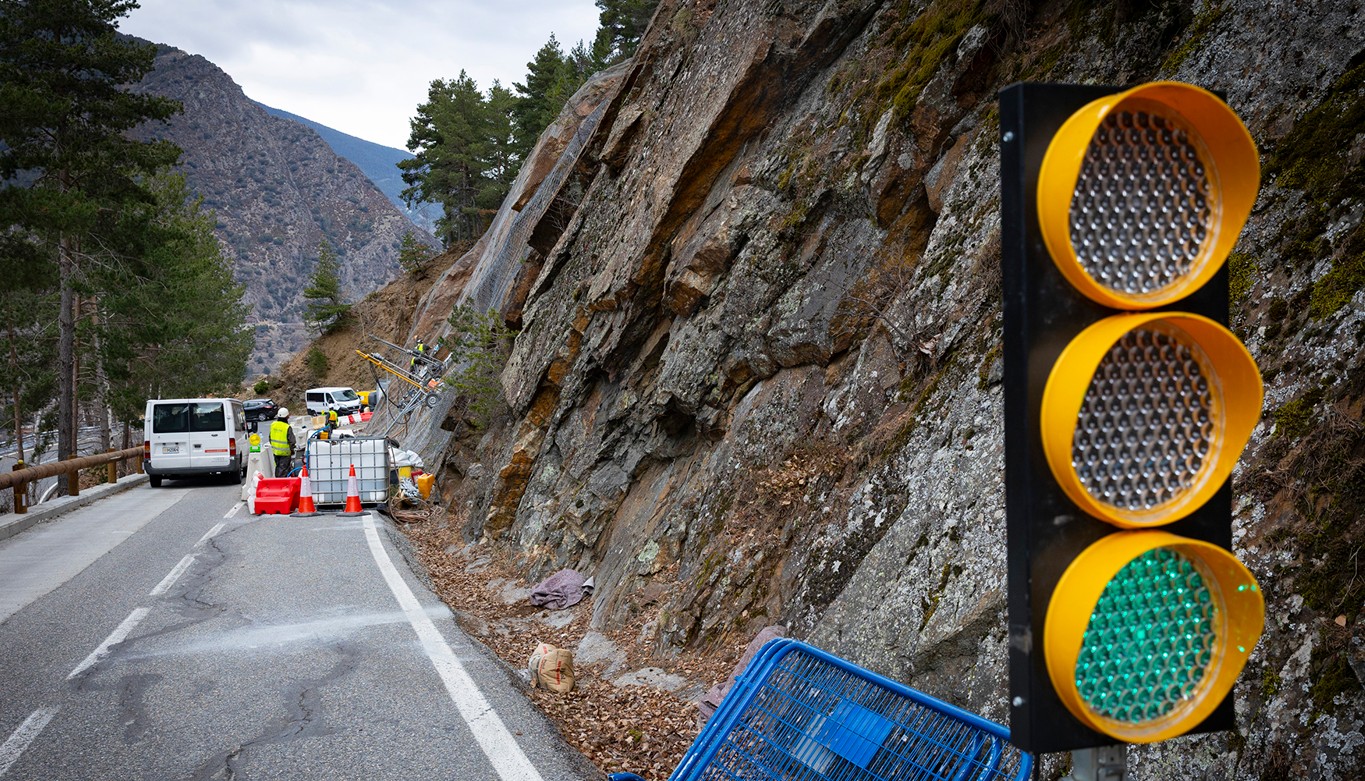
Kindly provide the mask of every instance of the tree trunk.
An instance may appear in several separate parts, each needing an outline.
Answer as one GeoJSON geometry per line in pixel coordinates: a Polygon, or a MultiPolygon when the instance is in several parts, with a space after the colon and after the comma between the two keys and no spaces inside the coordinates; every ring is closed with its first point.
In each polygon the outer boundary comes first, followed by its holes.
{"type": "MultiPolygon", "coordinates": [[[[131,438],[131,428],[129,423],[125,421],[122,428],[122,437],[120,449],[126,450],[131,446],[130,442],[131,438]]],[[[122,474],[125,476],[130,473],[131,465],[126,461],[120,461],[120,466],[122,470],[122,474]]]]}
{"type": "MultiPolygon", "coordinates": [[[[60,293],[60,300],[58,316],[58,347],[57,364],[58,392],[58,429],[57,454],[59,459],[65,459],[75,453],[76,416],[75,311],[75,293],[73,286],[75,271],[75,262],[70,238],[63,236],[58,243],[58,262],[60,293]]],[[[64,492],[63,484],[59,481],[59,493],[64,492]]]]}
{"type": "MultiPolygon", "coordinates": [[[[12,390],[13,396],[15,436],[17,451],[17,458],[21,461],[25,461],[25,452],[22,415],[20,405],[20,384],[15,380],[12,390]]],[[[7,321],[8,334],[10,347],[10,357],[13,377],[19,376],[16,340],[12,316],[7,321]]]]}
{"type": "Polygon", "coordinates": [[[92,345],[91,354],[95,360],[94,379],[94,396],[92,400],[94,408],[100,411],[100,438],[99,447],[102,452],[111,449],[112,436],[113,414],[108,404],[110,385],[101,352],[100,328],[103,320],[98,302],[90,298],[88,310],[85,315],[92,324],[91,335],[92,345]]]}

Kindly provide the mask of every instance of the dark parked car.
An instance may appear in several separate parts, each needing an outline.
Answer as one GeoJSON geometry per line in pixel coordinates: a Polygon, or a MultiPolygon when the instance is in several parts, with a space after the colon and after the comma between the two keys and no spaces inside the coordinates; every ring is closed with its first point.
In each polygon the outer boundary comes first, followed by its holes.
{"type": "Polygon", "coordinates": [[[278,405],[270,399],[253,399],[243,403],[245,418],[247,422],[269,421],[275,419],[278,409],[278,405]]]}

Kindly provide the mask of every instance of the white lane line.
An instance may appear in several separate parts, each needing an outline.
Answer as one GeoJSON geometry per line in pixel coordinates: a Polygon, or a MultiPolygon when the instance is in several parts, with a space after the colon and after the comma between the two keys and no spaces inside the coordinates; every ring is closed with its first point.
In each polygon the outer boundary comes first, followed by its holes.
{"type": "Polygon", "coordinates": [[[543,781],[542,777],[523,752],[509,731],[423,609],[415,596],[397,571],[379,539],[372,515],[365,515],[364,520],[365,534],[372,554],[384,578],[418,637],[455,705],[498,775],[504,781],[543,781]]]}
{"type": "Polygon", "coordinates": [[[59,709],[55,707],[40,709],[31,714],[11,735],[0,747],[0,776],[4,776],[30,744],[41,732],[56,714],[59,709]]]}
{"type": "Polygon", "coordinates": [[[238,501],[223,517],[229,519],[235,517],[240,510],[245,505],[245,501],[238,501]]]}
{"type": "Polygon", "coordinates": [[[72,679],[92,666],[106,655],[111,647],[124,641],[131,632],[149,612],[149,608],[137,608],[82,662],[68,675],[67,680],[72,679]]]}
{"type": "Polygon", "coordinates": [[[221,522],[213,527],[201,537],[195,545],[195,547],[199,547],[215,536],[224,528],[225,524],[221,522]]]}
{"type": "Polygon", "coordinates": [[[153,590],[148,595],[154,597],[165,594],[192,564],[196,558],[196,554],[189,554],[183,558],[153,590]]]}

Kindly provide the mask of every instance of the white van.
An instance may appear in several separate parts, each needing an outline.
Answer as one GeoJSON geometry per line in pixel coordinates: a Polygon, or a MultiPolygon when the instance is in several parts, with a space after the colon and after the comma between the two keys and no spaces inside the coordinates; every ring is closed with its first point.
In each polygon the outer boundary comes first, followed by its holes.
{"type": "Polygon", "coordinates": [[[309,414],[320,415],[330,410],[336,410],[338,415],[342,416],[359,413],[362,407],[362,400],[355,390],[349,387],[321,387],[307,390],[305,395],[306,409],[309,414]]]}
{"type": "Polygon", "coordinates": [[[143,466],[152,487],[160,487],[163,478],[177,478],[195,475],[221,474],[234,475],[238,484],[244,480],[249,449],[248,434],[242,402],[236,399],[170,399],[147,401],[144,424],[143,466]]]}

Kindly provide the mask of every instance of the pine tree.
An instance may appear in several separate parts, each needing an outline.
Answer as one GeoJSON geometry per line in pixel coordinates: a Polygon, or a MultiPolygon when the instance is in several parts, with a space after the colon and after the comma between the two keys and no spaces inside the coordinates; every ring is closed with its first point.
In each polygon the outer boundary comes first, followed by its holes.
{"type": "MultiPolygon", "coordinates": [[[[0,277],[6,281],[0,288],[0,334],[8,343],[0,357],[0,388],[5,389],[0,401],[0,427],[12,428],[19,458],[25,458],[26,448],[34,442],[25,440],[24,428],[32,423],[35,415],[49,406],[56,396],[56,376],[51,359],[51,349],[56,343],[55,322],[58,298],[54,256],[19,233],[9,231],[0,233],[0,277]]],[[[14,224],[0,209],[0,224],[14,224]]]]}
{"type": "Polygon", "coordinates": [[[566,94],[572,77],[571,71],[556,37],[552,34],[548,42],[541,47],[532,61],[527,63],[528,71],[524,84],[514,83],[517,101],[512,110],[516,152],[521,161],[527,159],[542,132],[556,119],[570,93],[566,94]]]}
{"type": "Polygon", "coordinates": [[[242,382],[255,335],[245,324],[249,308],[242,300],[244,288],[233,280],[231,269],[214,234],[215,215],[201,210],[201,200],[190,195],[182,175],[160,175],[149,182],[155,201],[123,217],[124,235],[131,243],[128,261],[102,270],[96,280],[105,292],[100,299],[100,346],[109,384],[108,403],[116,415],[127,421],[140,416],[146,398],[226,395],[242,382]]]}
{"type": "Polygon", "coordinates": [[[596,0],[596,6],[600,9],[598,30],[592,49],[593,58],[598,68],[606,67],[632,56],[658,5],[658,0],[596,0]]]}
{"type": "Polygon", "coordinates": [[[78,394],[76,366],[78,302],[77,290],[93,264],[108,261],[106,233],[123,207],[152,200],[143,183],[146,176],[175,162],[180,150],[165,141],[137,142],[127,132],[148,120],[164,120],[180,109],[177,102],[126,90],[151,70],[155,49],[117,36],[114,22],[137,5],[130,0],[0,0],[0,129],[0,180],[11,185],[0,189],[4,207],[28,239],[42,244],[56,261],[58,299],[57,326],[58,457],[74,453],[78,394]]]}
{"type": "Polygon", "coordinates": [[[348,316],[351,305],[343,301],[339,277],[339,266],[335,251],[324,238],[318,245],[318,262],[309,285],[303,293],[305,299],[304,316],[305,323],[319,333],[326,333],[342,324],[348,316]]]}
{"type": "Polygon", "coordinates": [[[487,426],[502,400],[502,392],[498,378],[506,363],[506,343],[510,333],[495,309],[482,313],[466,303],[454,306],[448,320],[450,328],[448,336],[442,338],[441,345],[449,351],[449,361],[455,368],[444,381],[458,392],[471,416],[470,421],[477,429],[487,426]]]}
{"type": "Polygon", "coordinates": [[[517,151],[513,113],[517,100],[513,93],[495,80],[489,90],[487,101],[488,135],[484,158],[485,169],[484,173],[485,179],[477,200],[480,209],[495,212],[509,191],[512,183],[518,174],[522,160],[517,151]]]}
{"type": "Polygon", "coordinates": [[[412,231],[406,231],[401,240],[398,260],[400,267],[410,275],[415,276],[420,276],[432,258],[432,253],[429,247],[418,239],[412,231]]]}
{"type": "Polygon", "coordinates": [[[409,205],[424,201],[441,203],[444,215],[437,223],[437,235],[446,244],[475,237],[487,226],[479,212],[479,192],[483,190],[490,134],[488,108],[474,81],[463,70],[455,80],[436,80],[431,83],[427,102],[417,107],[417,116],[411,120],[411,132],[407,147],[415,156],[398,164],[407,187],[401,195],[409,205]]]}

